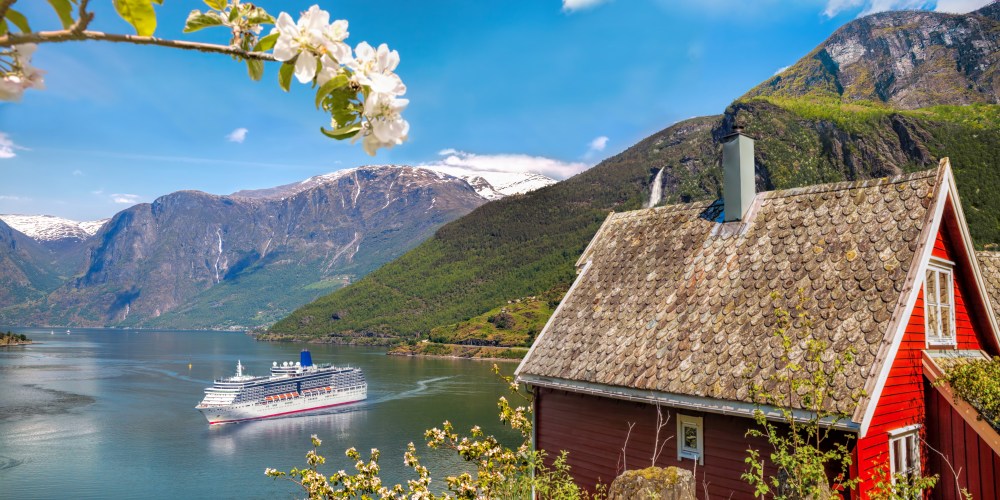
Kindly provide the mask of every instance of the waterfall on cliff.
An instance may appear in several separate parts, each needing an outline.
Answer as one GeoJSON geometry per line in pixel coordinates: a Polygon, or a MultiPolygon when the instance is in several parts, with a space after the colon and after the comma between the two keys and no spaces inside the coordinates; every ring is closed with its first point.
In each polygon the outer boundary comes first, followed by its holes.
{"type": "Polygon", "coordinates": [[[652,183],[650,198],[646,208],[649,208],[656,206],[662,200],[662,175],[665,168],[661,168],[656,175],[652,183]]]}

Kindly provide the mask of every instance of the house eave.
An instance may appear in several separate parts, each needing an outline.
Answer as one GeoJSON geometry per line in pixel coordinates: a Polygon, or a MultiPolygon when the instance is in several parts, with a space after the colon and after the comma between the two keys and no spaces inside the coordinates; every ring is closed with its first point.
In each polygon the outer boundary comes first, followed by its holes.
{"type": "MultiPolygon", "coordinates": [[[[706,397],[670,393],[599,384],[588,382],[540,376],[522,373],[517,376],[518,381],[529,385],[615,399],[651,404],[657,404],[681,409],[754,419],[755,410],[761,410],[770,421],[786,421],[786,410],[777,407],[753,404],[739,401],[723,400],[706,397]]],[[[861,424],[845,419],[837,419],[831,417],[821,420],[821,426],[858,434],[861,424]]],[[[812,420],[813,413],[801,410],[788,410],[795,422],[807,422],[812,420]]]]}

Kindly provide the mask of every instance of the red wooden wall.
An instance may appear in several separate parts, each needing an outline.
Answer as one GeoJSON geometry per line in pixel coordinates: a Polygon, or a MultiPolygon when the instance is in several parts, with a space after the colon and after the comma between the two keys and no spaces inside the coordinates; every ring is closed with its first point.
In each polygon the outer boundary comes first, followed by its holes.
{"type": "MultiPolygon", "coordinates": [[[[651,466],[657,416],[656,406],[542,388],[536,388],[536,447],[545,450],[551,458],[566,449],[572,475],[579,485],[592,490],[597,483],[609,485],[621,470],[622,447],[629,471],[651,466]],[[627,427],[630,422],[635,424],[630,435],[627,427]]],[[[751,419],[675,409],[663,406],[663,415],[670,415],[670,422],[661,430],[660,439],[668,439],[656,466],[676,466],[695,471],[699,498],[704,498],[706,488],[710,498],[736,499],[753,498],[751,486],[739,476],[749,468],[744,462],[748,446],[754,446],[766,456],[770,447],[766,440],[745,437],[746,430],[757,425],[751,419]],[[676,426],[678,413],[703,418],[704,465],[695,465],[691,459],[677,460],[676,426]]]]}
{"type": "MultiPolygon", "coordinates": [[[[888,467],[889,454],[888,445],[888,432],[908,425],[925,423],[927,391],[922,365],[922,351],[926,349],[925,336],[924,296],[921,290],[905,331],[905,335],[892,365],[888,379],[879,399],[871,424],[865,437],[859,440],[855,452],[855,463],[863,480],[860,491],[864,492],[874,484],[874,471],[883,464],[888,467]]],[[[986,343],[981,341],[982,329],[970,316],[964,297],[976,292],[969,278],[968,269],[955,269],[953,273],[955,304],[956,336],[959,349],[981,349],[986,343]]],[[[935,257],[954,261],[956,256],[954,244],[943,226],[936,239],[933,253],[935,257]]],[[[933,468],[936,464],[927,461],[930,452],[925,447],[920,454],[924,460],[924,474],[932,474],[939,471],[933,468]]],[[[930,438],[926,424],[921,431],[922,438],[926,440],[930,438]]]]}
{"type": "Polygon", "coordinates": [[[940,473],[940,480],[931,493],[931,498],[944,499],[958,498],[955,475],[958,474],[958,486],[967,490],[976,499],[995,499],[1000,497],[1000,457],[993,450],[954,409],[943,394],[926,383],[928,417],[926,423],[928,445],[938,451],[929,451],[927,461],[932,471],[940,473]]]}

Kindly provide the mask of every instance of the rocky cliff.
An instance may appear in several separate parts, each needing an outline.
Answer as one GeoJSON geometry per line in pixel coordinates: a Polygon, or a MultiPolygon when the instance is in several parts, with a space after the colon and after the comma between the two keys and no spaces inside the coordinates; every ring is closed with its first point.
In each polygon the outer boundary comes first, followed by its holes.
{"type": "Polygon", "coordinates": [[[797,97],[807,95],[835,96],[848,101],[866,100],[885,103],[901,109],[911,109],[944,104],[1000,103],[1000,6],[992,4],[971,14],[963,15],[913,11],[880,13],[856,20],[844,26],[797,63],[748,92],[746,98],[762,96],[797,97]]]}

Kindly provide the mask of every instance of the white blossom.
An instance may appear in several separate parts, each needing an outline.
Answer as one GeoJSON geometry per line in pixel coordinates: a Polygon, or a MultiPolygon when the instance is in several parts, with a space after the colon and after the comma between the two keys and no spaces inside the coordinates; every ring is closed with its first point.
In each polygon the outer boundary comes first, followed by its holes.
{"type": "Polygon", "coordinates": [[[372,48],[367,42],[362,42],[355,48],[355,56],[347,65],[354,73],[354,77],[358,83],[371,87],[374,92],[401,95],[406,92],[406,87],[398,76],[394,72],[399,62],[399,56],[397,51],[389,49],[387,45],[383,43],[376,49],[372,48]]]}
{"type": "Polygon", "coordinates": [[[31,58],[37,48],[37,44],[22,44],[14,46],[7,54],[12,58],[10,71],[4,73],[0,79],[0,100],[17,101],[22,97],[24,90],[31,88],[41,90],[45,89],[44,78],[44,71],[31,66],[31,58]]]}
{"type": "Polygon", "coordinates": [[[362,146],[368,154],[374,156],[377,149],[382,148],[390,148],[403,142],[407,139],[409,127],[408,122],[402,118],[401,113],[408,104],[409,100],[396,97],[390,94],[373,92],[366,98],[364,115],[367,119],[362,130],[359,134],[362,138],[362,146]]]}
{"type": "Polygon", "coordinates": [[[278,33],[279,37],[274,46],[273,55],[279,61],[290,61],[298,55],[295,65],[294,75],[302,83],[308,83],[315,77],[319,61],[318,57],[313,51],[322,45],[324,40],[324,32],[327,28],[329,23],[329,13],[321,9],[316,5],[312,5],[299,19],[297,23],[293,22],[291,16],[284,12],[280,14],[271,33],[278,33]]]}

